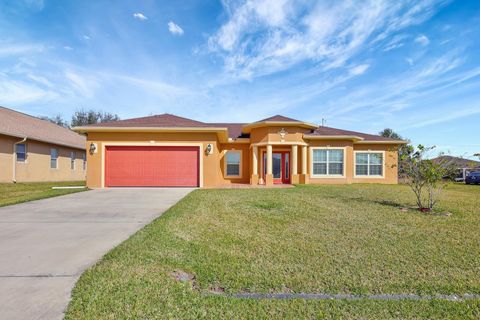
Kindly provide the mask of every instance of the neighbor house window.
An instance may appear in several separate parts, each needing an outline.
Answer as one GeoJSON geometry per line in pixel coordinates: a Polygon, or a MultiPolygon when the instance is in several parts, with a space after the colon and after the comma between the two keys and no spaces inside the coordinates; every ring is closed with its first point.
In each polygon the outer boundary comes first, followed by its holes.
{"type": "Polygon", "coordinates": [[[84,158],[82,158],[83,162],[83,170],[85,171],[87,166],[86,153],[83,153],[82,157],[84,158]]]}
{"type": "Polygon", "coordinates": [[[19,162],[25,162],[26,160],[26,144],[16,144],[16,161],[19,162]]]}
{"type": "Polygon", "coordinates": [[[231,150],[226,152],[226,165],[225,169],[226,173],[226,176],[231,177],[240,177],[241,175],[241,151],[233,151],[231,150]]]}
{"type": "Polygon", "coordinates": [[[355,156],[355,160],[356,164],[355,169],[355,176],[383,176],[383,158],[384,156],[382,152],[357,152],[355,156]]]}
{"type": "Polygon", "coordinates": [[[51,162],[50,164],[52,169],[57,169],[58,167],[58,150],[54,148],[53,147],[50,151],[51,157],[51,162]]]}
{"type": "Polygon", "coordinates": [[[75,156],[76,158],[75,152],[72,151],[70,154],[70,160],[71,166],[71,170],[75,170],[75,156]]]}
{"type": "Polygon", "coordinates": [[[313,176],[331,176],[344,177],[344,149],[312,149],[312,172],[313,176]]]}

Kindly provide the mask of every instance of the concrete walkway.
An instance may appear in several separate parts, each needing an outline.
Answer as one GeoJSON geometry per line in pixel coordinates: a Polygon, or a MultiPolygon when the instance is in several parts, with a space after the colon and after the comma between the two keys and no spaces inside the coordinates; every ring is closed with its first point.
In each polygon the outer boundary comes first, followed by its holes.
{"type": "Polygon", "coordinates": [[[36,201],[0,208],[0,318],[5,319],[61,319],[65,308],[69,302],[71,290],[83,271],[98,260],[108,251],[160,215],[193,189],[169,188],[167,189],[111,189],[90,191],[36,201]]]}

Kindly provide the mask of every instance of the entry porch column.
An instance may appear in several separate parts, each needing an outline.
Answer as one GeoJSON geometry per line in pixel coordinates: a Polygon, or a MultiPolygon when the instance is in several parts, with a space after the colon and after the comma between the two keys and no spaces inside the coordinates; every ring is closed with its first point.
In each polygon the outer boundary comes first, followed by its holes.
{"type": "Polygon", "coordinates": [[[291,150],[291,164],[292,168],[291,169],[291,183],[294,184],[298,184],[300,181],[298,173],[298,146],[296,145],[292,145],[291,150]]]}
{"type": "Polygon", "coordinates": [[[299,180],[300,180],[299,183],[304,184],[308,184],[307,164],[308,156],[308,148],[305,144],[303,147],[302,145],[302,157],[301,170],[302,168],[301,174],[299,180]]]}
{"type": "Polygon", "coordinates": [[[267,148],[266,157],[267,157],[266,162],[266,166],[265,185],[268,186],[272,186],[273,184],[273,158],[272,145],[268,143],[267,148]]]}
{"type": "Polygon", "coordinates": [[[258,146],[253,146],[252,151],[252,172],[251,181],[250,181],[252,185],[256,185],[259,184],[258,165],[258,146]]]}

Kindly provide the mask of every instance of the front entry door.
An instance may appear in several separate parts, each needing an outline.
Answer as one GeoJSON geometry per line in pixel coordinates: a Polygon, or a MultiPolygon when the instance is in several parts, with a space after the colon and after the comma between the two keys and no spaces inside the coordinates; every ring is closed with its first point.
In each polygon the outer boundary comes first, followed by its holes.
{"type": "MultiPolygon", "coordinates": [[[[286,184],[290,183],[290,153],[287,151],[280,152],[272,152],[272,166],[273,182],[276,184],[280,184],[284,183],[286,184]]],[[[266,172],[266,152],[264,152],[263,157],[264,179],[266,172]]]]}

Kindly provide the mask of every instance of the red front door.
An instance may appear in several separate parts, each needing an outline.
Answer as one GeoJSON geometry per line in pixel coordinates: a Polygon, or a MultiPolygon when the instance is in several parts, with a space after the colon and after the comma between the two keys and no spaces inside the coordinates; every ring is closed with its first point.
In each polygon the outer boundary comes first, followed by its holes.
{"type": "MultiPolygon", "coordinates": [[[[290,184],[290,152],[286,151],[277,151],[272,153],[272,166],[273,182],[276,184],[290,184]]],[[[263,169],[264,167],[263,174],[265,180],[266,168],[266,151],[263,154],[263,169]]]]}

